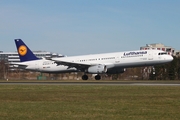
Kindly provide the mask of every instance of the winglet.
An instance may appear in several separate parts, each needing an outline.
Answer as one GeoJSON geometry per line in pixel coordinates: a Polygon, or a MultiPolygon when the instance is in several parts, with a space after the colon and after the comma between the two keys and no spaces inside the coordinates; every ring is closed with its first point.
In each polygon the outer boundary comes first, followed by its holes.
{"type": "Polygon", "coordinates": [[[15,39],[15,42],[19,56],[21,62],[29,61],[33,60],[37,60],[40,59],[36,57],[33,53],[21,39],[15,39]]]}

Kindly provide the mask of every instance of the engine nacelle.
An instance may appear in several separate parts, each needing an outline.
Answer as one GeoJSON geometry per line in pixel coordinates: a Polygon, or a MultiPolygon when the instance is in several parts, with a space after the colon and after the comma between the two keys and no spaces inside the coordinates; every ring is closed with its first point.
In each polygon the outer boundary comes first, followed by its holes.
{"type": "Polygon", "coordinates": [[[112,69],[108,69],[107,73],[110,74],[114,74],[123,73],[127,70],[124,68],[110,68],[112,69]]]}
{"type": "Polygon", "coordinates": [[[97,65],[89,67],[87,70],[88,73],[97,74],[106,73],[107,71],[107,67],[104,65],[100,65],[102,64],[98,65],[97,65]]]}

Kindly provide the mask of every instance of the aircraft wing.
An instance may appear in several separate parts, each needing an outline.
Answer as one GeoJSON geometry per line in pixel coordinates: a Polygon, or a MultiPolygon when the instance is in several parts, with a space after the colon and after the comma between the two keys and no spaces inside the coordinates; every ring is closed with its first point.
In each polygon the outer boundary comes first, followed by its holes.
{"type": "Polygon", "coordinates": [[[97,64],[83,63],[79,63],[66,61],[60,60],[55,60],[51,59],[54,61],[56,61],[54,62],[58,65],[63,65],[71,67],[69,68],[74,67],[81,70],[82,69],[88,68],[90,66],[95,65],[97,64]]]}
{"type": "MultiPolygon", "coordinates": [[[[79,70],[84,70],[90,67],[91,66],[99,65],[99,63],[82,63],[72,62],[61,60],[57,59],[59,60],[55,59],[51,59],[54,61],[56,61],[54,62],[58,65],[62,65],[69,66],[69,68],[74,67],[79,70]]],[[[103,63],[108,67],[106,68],[110,68],[114,67],[114,64],[110,63],[103,63]]]]}

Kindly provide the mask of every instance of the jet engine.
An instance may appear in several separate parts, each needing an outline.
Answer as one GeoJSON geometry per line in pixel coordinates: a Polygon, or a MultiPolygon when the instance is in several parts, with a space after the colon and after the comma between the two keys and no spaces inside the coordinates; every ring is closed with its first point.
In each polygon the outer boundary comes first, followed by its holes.
{"type": "Polygon", "coordinates": [[[116,68],[118,67],[114,68],[108,69],[107,73],[110,74],[114,74],[123,73],[127,70],[124,68],[116,68]]]}
{"type": "Polygon", "coordinates": [[[87,69],[88,74],[89,73],[96,74],[106,73],[107,71],[107,67],[104,65],[99,64],[99,65],[92,66],[87,69]]]}

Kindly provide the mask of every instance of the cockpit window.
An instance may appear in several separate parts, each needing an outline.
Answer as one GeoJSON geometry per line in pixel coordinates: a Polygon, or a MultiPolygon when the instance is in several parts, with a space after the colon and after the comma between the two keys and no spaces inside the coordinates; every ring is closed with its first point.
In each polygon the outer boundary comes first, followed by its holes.
{"type": "Polygon", "coordinates": [[[158,53],[158,55],[167,55],[167,52],[160,52],[162,53],[158,53]]]}

